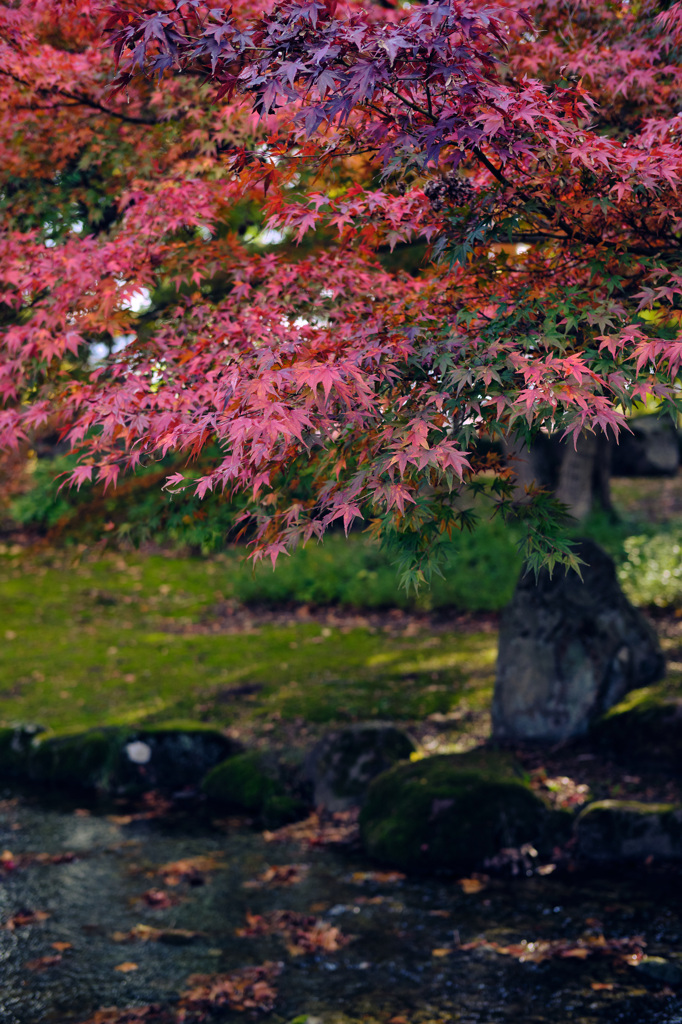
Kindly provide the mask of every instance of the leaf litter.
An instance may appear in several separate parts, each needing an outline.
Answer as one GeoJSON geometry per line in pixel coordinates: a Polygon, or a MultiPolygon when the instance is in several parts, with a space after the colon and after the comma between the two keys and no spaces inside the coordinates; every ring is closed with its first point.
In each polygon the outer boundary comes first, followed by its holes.
{"type": "MultiPolygon", "coordinates": [[[[190,1024],[207,1020],[205,1015],[213,1011],[258,1012],[269,1013],[273,1008],[278,994],[273,982],[282,969],[282,964],[268,961],[260,965],[241,968],[228,973],[204,974],[193,974],[186,981],[187,988],[181,993],[179,1001],[174,1007],[166,1008],[156,1004],[139,1007],[120,1008],[116,1007],[101,1008],[80,1024],[145,1024],[152,1021],[158,1024],[190,1024]]],[[[114,968],[124,973],[135,970],[138,965],[128,962],[114,968]]]]}
{"type": "Polygon", "coordinates": [[[243,883],[243,888],[249,889],[272,888],[282,886],[290,886],[300,883],[309,870],[309,864],[290,864],[286,865],[271,865],[260,875],[243,883]]]}
{"type": "Polygon", "coordinates": [[[305,843],[311,846],[342,845],[349,845],[359,840],[358,809],[348,811],[340,812],[315,812],[302,821],[292,823],[274,831],[264,830],[263,837],[267,842],[283,841],[292,841],[305,843]]]}
{"type": "Polygon", "coordinates": [[[289,955],[295,956],[312,953],[335,953],[353,940],[353,936],[343,935],[340,929],[318,917],[289,910],[276,910],[263,915],[247,912],[245,926],[236,930],[237,937],[258,937],[274,935],[283,939],[289,955]]]}

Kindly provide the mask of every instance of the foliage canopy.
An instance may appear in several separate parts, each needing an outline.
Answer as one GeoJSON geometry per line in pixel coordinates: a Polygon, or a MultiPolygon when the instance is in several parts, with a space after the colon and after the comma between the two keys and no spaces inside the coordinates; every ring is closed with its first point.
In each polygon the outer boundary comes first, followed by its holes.
{"type": "MultiPolygon", "coordinates": [[[[150,7],[134,0],[106,7],[95,0],[24,1],[0,8],[1,178],[0,439],[14,447],[43,425],[57,421],[80,456],[71,481],[115,484],[119,474],[177,451],[194,458],[217,449],[192,487],[244,495],[254,555],[275,557],[335,524],[367,520],[379,537],[401,537],[415,581],[423,558],[443,535],[472,521],[460,497],[465,489],[485,490],[503,515],[513,510],[509,469],[477,447],[477,440],[546,429],[577,437],[584,430],[618,430],[632,404],[653,396],[672,411],[679,407],[682,223],[678,187],[682,165],[681,4],[587,0],[533,0],[527,5],[451,0],[398,7],[302,0],[271,4],[158,0],[150,7]]],[[[520,507],[531,564],[567,556],[550,497],[538,492],[520,507]]]]}

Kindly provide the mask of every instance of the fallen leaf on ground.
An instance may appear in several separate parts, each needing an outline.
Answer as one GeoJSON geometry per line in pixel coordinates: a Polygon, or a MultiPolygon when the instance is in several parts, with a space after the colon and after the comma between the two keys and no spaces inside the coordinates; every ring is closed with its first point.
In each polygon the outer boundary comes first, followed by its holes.
{"type": "Polygon", "coordinates": [[[348,844],[357,840],[359,836],[358,816],[359,812],[355,810],[344,812],[337,812],[330,814],[322,814],[314,813],[304,820],[287,825],[275,831],[263,831],[263,837],[267,842],[280,841],[295,841],[307,843],[311,846],[348,844]]]}
{"type": "Polygon", "coordinates": [[[441,948],[435,948],[431,950],[431,955],[434,957],[440,958],[448,956],[452,953],[452,947],[443,947],[441,948]]]}
{"type": "Polygon", "coordinates": [[[489,876],[485,875],[474,875],[471,877],[458,879],[457,883],[465,894],[475,894],[485,889],[489,881],[489,876]]]}
{"type": "Polygon", "coordinates": [[[75,817],[87,817],[91,816],[91,812],[89,809],[81,808],[76,808],[73,813],[75,817]]]}
{"type": "Polygon", "coordinates": [[[62,952],[67,950],[73,948],[72,943],[65,941],[56,941],[51,943],[51,947],[61,953],[62,952]]]}
{"type": "Polygon", "coordinates": [[[15,914],[6,921],[1,927],[5,930],[11,931],[18,927],[22,927],[41,922],[47,919],[51,916],[49,912],[41,911],[20,911],[15,914]]]}
{"type": "Polygon", "coordinates": [[[24,964],[24,968],[33,971],[40,971],[57,964],[61,962],[62,956],[58,954],[48,955],[29,961],[24,964]]]}
{"type": "Polygon", "coordinates": [[[256,889],[268,886],[272,887],[299,884],[309,869],[309,864],[292,864],[290,865],[273,865],[268,867],[265,872],[256,878],[243,882],[243,888],[256,889]]]}
{"type": "Polygon", "coordinates": [[[442,909],[433,909],[428,911],[428,916],[445,918],[449,918],[451,915],[450,911],[442,909]]]}
{"type": "Polygon", "coordinates": [[[610,983],[592,982],[590,988],[594,991],[614,991],[614,983],[610,983]]]}
{"type": "Polygon", "coordinates": [[[134,971],[138,969],[138,964],[134,962],[123,962],[115,966],[114,969],[115,970],[122,973],[128,973],[134,971]]]}
{"type": "Polygon", "coordinates": [[[348,880],[354,884],[363,884],[367,882],[371,882],[381,884],[392,884],[400,882],[406,878],[405,874],[398,871],[366,871],[362,872],[354,872],[348,880]]]}
{"type": "Polygon", "coordinates": [[[236,934],[241,937],[255,937],[275,934],[284,939],[287,950],[293,956],[314,952],[336,952],[352,940],[353,936],[344,936],[338,928],[319,918],[287,910],[278,910],[264,915],[246,913],[246,927],[237,929],[236,934]]]}
{"type": "Polygon", "coordinates": [[[243,968],[227,974],[204,975],[196,973],[187,979],[188,990],[181,994],[180,1009],[201,1010],[209,1010],[219,1007],[239,1011],[249,1010],[272,1011],[277,993],[272,984],[273,979],[280,973],[282,967],[280,963],[267,962],[259,966],[243,968]]]}

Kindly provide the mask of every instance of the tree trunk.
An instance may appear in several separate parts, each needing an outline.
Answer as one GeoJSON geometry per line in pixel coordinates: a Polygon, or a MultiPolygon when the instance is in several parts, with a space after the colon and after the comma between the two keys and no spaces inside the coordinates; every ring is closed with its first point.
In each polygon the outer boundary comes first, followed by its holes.
{"type": "Polygon", "coordinates": [[[528,486],[533,485],[555,491],[556,498],[566,505],[574,519],[581,521],[588,516],[595,503],[608,512],[613,511],[610,493],[611,444],[601,431],[596,433],[585,431],[579,435],[575,446],[572,439],[562,440],[555,436],[539,435],[530,448],[514,433],[505,442],[505,455],[515,475],[515,501],[525,501],[528,486]]]}

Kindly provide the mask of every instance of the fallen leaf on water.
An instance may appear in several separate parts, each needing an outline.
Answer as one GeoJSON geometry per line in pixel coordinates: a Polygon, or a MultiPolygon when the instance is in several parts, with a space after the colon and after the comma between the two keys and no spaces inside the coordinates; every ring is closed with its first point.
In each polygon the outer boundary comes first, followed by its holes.
{"type": "Polygon", "coordinates": [[[162,877],[165,884],[174,888],[182,882],[186,882],[191,885],[200,885],[206,883],[206,873],[223,867],[218,855],[209,854],[186,858],[160,866],[156,873],[162,877]]]}
{"type": "Polygon", "coordinates": [[[116,931],[111,934],[112,940],[119,943],[140,941],[145,942],[151,941],[179,945],[187,944],[202,936],[202,932],[171,928],[163,929],[140,923],[126,932],[116,931]]]}
{"type": "Polygon", "coordinates": [[[219,1007],[236,1011],[257,1010],[269,1013],[273,1008],[277,993],[272,984],[273,979],[280,973],[283,964],[267,962],[259,966],[243,968],[230,973],[209,975],[195,974],[187,979],[188,990],[182,993],[180,1004],[181,1011],[188,1009],[192,1011],[210,1010],[219,1007]]]}
{"type": "Polygon", "coordinates": [[[367,882],[372,882],[380,884],[393,884],[401,882],[405,879],[405,874],[398,871],[361,871],[353,873],[348,880],[355,884],[363,884],[367,882]]]}
{"type": "Polygon", "coordinates": [[[287,950],[293,956],[314,952],[336,952],[352,940],[352,936],[344,936],[338,928],[319,918],[287,910],[279,910],[263,915],[246,913],[246,927],[235,930],[239,937],[254,937],[274,934],[284,939],[287,950]]]}
{"type": "Polygon", "coordinates": [[[41,911],[20,911],[8,919],[1,927],[6,930],[11,931],[18,927],[22,927],[32,924],[41,922],[47,919],[51,916],[49,912],[41,911]]]}
{"type": "Polygon", "coordinates": [[[513,956],[521,962],[541,963],[553,958],[585,960],[590,955],[599,954],[606,955],[633,966],[641,961],[646,943],[642,936],[637,936],[619,939],[607,939],[601,934],[595,935],[587,933],[576,940],[562,939],[530,941],[524,940],[519,943],[504,945],[481,938],[465,944],[460,944],[458,949],[464,951],[479,948],[490,950],[502,955],[513,956]]]}
{"type": "Polygon", "coordinates": [[[117,931],[113,932],[111,936],[112,940],[116,942],[151,941],[156,941],[161,933],[161,930],[152,926],[143,924],[137,924],[127,932],[117,931]]]}
{"type": "Polygon", "coordinates": [[[52,948],[56,950],[60,953],[69,949],[73,948],[72,943],[65,941],[56,941],[51,944],[52,948]]]}
{"type": "Polygon", "coordinates": [[[128,973],[134,971],[138,969],[138,963],[126,961],[119,964],[114,967],[114,971],[115,970],[122,973],[128,973]]]}
{"type": "Polygon", "coordinates": [[[243,883],[243,888],[255,889],[267,886],[287,886],[300,883],[309,869],[309,864],[291,864],[289,865],[273,865],[268,867],[265,872],[256,878],[243,883]]]}
{"type": "Polygon", "coordinates": [[[167,1012],[157,1005],[125,1008],[108,1007],[97,1010],[92,1017],[89,1018],[81,1024],[139,1024],[143,1022],[154,1021],[160,1024],[170,1023],[171,1019],[167,1012]]]}
{"type": "Polygon", "coordinates": [[[62,956],[58,954],[48,955],[29,961],[24,964],[24,968],[33,971],[40,971],[57,964],[62,961],[62,956]]]}
{"type": "Polygon", "coordinates": [[[458,879],[457,883],[465,894],[475,894],[485,889],[489,881],[489,876],[485,875],[474,875],[471,877],[458,879]]]}
{"type": "Polygon", "coordinates": [[[181,898],[174,894],[170,894],[163,890],[159,889],[149,889],[141,894],[139,898],[142,901],[148,906],[155,909],[166,909],[179,903],[181,898]]]}
{"type": "Polygon", "coordinates": [[[431,950],[431,956],[439,958],[449,956],[452,952],[452,947],[443,947],[441,948],[435,948],[431,950]]]}
{"type": "Polygon", "coordinates": [[[275,831],[263,831],[263,837],[267,842],[280,841],[293,841],[304,842],[314,846],[346,844],[356,841],[359,836],[359,830],[358,821],[359,811],[352,810],[345,812],[336,812],[329,814],[322,814],[314,813],[306,819],[283,827],[275,831]]]}

